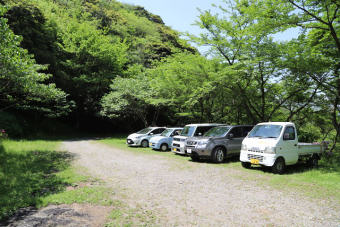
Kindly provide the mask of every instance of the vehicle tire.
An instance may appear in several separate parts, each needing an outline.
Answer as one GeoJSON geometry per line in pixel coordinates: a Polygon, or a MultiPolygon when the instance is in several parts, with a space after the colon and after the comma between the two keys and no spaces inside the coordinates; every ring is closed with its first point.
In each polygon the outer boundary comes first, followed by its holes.
{"type": "Polygon", "coordinates": [[[318,166],[318,161],[319,159],[317,155],[313,155],[308,161],[307,163],[309,164],[307,165],[311,167],[314,168],[318,166]]]}
{"type": "Polygon", "coordinates": [[[161,144],[160,149],[162,151],[167,151],[168,149],[168,145],[166,143],[162,143],[164,144],[161,144]]]}
{"type": "Polygon", "coordinates": [[[247,162],[241,162],[242,167],[245,168],[249,169],[251,167],[251,163],[247,162]]]}
{"type": "Polygon", "coordinates": [[[272,171],[275,173],[279,174],[283,174],[285,170],[285,168],[286,168],[284,159],[280,157],[281,158],[276,159],[276,160],[273,166],[272,167],[272,171]]]}
{"type": "Polygon", "coordinates": [[[147,140],[144,140],[141,142],[141,146],[144,148],[148,147],[148,145],[149,145],[147,140]]]}
{"type": "Polygon", "coordinates": [[[218,147],[214,148],[212,155],[212,160],[216,163],[222,163],[225,159],[226,153],[224,148],[222,147],[218,147]]]}

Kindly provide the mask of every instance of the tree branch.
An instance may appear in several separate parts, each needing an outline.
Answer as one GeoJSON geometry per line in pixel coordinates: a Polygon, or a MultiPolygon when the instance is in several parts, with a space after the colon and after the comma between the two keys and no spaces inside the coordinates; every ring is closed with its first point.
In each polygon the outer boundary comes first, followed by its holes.
{"type": "Polygon", "coordinates": [[[322,23],[326,25],[328,25],[328,23],[323,20],[319,17],[313,14],[304,8],[295,3],[293,0],[288,0],[288,2],[289,2],[293,5],[299,9],[303,11],[310,16],[322,23]]]}

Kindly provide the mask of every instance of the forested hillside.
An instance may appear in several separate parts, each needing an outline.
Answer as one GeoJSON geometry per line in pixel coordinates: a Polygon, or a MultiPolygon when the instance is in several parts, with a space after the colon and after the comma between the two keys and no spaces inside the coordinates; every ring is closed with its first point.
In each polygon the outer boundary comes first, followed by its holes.
{"type": "MultiPolygon", "coordinates": [[[[197,37],[187,34],[186,39],[180,38],[178,33],[165,25],[159,16],[151,14],[141,7],[124,4],[111,0],[22,0],[18,1],[2,0],[1,10],[0,61],[0,127],[20,116],[37,121],[51,117],[62,119],[70,126],[100,131],[104,127],[110,130],[128,130],[149,125],[180,125],[196,122],[217,122],[235,124],[254,124],[264,121],[294,121],[300,129],[301,141],[330,140],[335,144],[340,134],[340,81],[339,77],[340,63],[340,3],[332,0],[319,1],[299,0],[245,0],[221,1],[219,15],[203,9],[196,23],[206,32],[197,37]],[[296,38],[286,41],[278,41],[273,37],[290,28],[295,28],[296,38]],[[186,40],[211,47],[208,57],[200,55],[186,40]]],[[[13,130],[13,126],[9,126],[8,131],[13,130]]]]}
{"type": "MultiPolygon", "coordinates": [[[[196,50],[179,37],[178,33],[165,25],[160,17],[149,13],[141,7],[126,5],[113,1],[98,0],[90,1],[50,1],[46,0],[24,1],[4,1],[5,6],[1,6],[1,17],[4,34],[10,36],[12,40],[8,40],[4,36],[1,45],[7,49],[0,52],[4,53],[8,51],[15,52],[19,50],[23,56],[10,56],[10,61],[23,61],[31,71],[31,76],[19,65],[14,66],[20,75],[16,75],[6,71],[2,72],[1,84],[4,89],[0,104],[2,112],[2,125],[6,125],[9,117],[16,122],[9,113],[19,114],[36,118],[47,116],[67,117],[68,122],[71,126],[87,128],[104,121],[104,117],[99,115],[101,108],[101,99],[104,94],[108,93],[112,80],[118,77],[130,77],[141,74],[146,68],[150,68],[153,62],[176,53],[183,52],[196,53],[196,50]],[[42,86],[49,83],[50,101],[47,95],[42,99],[43,91],[33,86],[42,86]],[[13,88],[5,85],[11,80],[24,80],[13,83],[13,88]],[[18,89],[25,87],[30,90],[13,90],[14,86],[18,89]],[[20,96],[33,96],[25,100],[20,96]],[[62,94],[53,94],[58,91],[62,94]],[[12,47],[7,43],[11,41],[12,47]],[[58,89],[54,88],[55,84],[58,89]]],[[[123,122],[127,119],[126,127],[144,127],[144,122],[128,121],[134,118],[134,114],[116,120],[123,122]]],[[[151,105],[145,104],[147,119],[153,118],[154,109],[151,105]]],[[[15,131],[8,129],[12,134],[20,134],[21,128],[15,131]]],[[[9,70],[12,65],[8,65],[9,70]]]]}

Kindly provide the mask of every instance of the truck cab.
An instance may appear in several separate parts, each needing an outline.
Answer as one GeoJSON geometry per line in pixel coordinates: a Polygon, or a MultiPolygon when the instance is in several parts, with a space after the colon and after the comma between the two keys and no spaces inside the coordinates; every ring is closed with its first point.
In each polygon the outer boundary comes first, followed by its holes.
{"type": "Polygon", "coordinates": [[[204,123],[202,124],[190,124],[185,126],[179,136],[174,136],[173,141],[171,147],[172,152],[179,154],[186,154],[186,142],[187,138],[197,136],[195,137],[203,136],[203,134],[209,130],[214,127],[223,125],[224,124],[210,123],[204,123]]]}
{"type": "Polygon", "coordinates": [[[319,159],[321,154],[324,150],[324,146],[318,143],[299,143],[295,124],[290,122],[267,122],[265,123],[261,123],[255,126],[245,139],[243,140],[240,155],[240,160],[243,167],[248,168],[252,164],[272,167],[273,172],[279,173],[283,173],[286,165],[292,165],[301,160],[306,160],[315,164],[319,159]]]}

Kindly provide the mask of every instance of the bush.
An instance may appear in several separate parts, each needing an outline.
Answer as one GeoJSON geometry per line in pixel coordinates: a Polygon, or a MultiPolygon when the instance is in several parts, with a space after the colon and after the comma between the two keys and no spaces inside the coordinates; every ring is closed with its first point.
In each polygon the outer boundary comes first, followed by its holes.
{"type": "Polygon", "coordinates": [[[0,130],[5,130],[6,135],[7,135],[13,138],[16,138],[24,136],[24,129],[26,124],[24,120],[17,117],[13,114],[6,112],[0,112],[0,130]]]}

